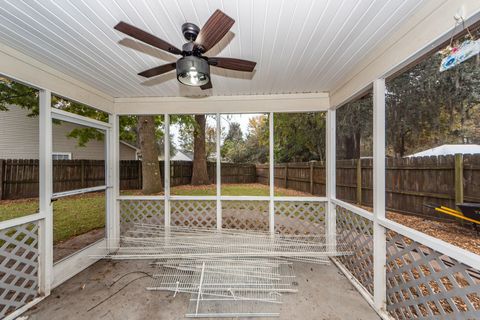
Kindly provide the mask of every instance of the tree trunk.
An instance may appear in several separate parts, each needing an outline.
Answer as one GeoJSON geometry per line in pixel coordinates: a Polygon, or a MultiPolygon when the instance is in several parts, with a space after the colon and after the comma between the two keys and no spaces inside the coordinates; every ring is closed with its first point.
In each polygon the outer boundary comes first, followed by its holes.
{"type": "Polygon", "coordinates": [[[406,151],[405,148],[405,136],[403,133],[401,136],[401,144],[399,150],[399,157],[402,158],[404,157],[406,151]]]}
{"type": "Polygon", "coordinates": [[[356,159],[360,158],[360,138],[361,138],[360,134],[355,133],[357,134],[352,134],[344,137],[345,157],[344,159],[356,159]]]}
{"type": "Polygon", "coordinates": [[[195,123],[196,121],[194,132],[194,150],[193,169],[191,183],[193,185],[206,185],[210,184],[207,167],[206,149],[205,140],[206,123],[206,119],[205,115],[195,115],[195,123]]]}
{"type": "Polygon", "coordinates": [[[362,132],[358,131],[353,134],[354,143],[354,148],[355,146],[354,152],[353,159],[360,159],[361,157],[361,133],[362,132]]]}
{"type": "Polygon", "coordinates": [[[351,136],[349,135],[345,136],[344,137],[344,158],[342,159],[353,159],[353,140],[351,136]]]}
{"type": "Polygon", "coordinates": [[[147,195],[159,193],[163,191],[161,174],[159,166],[159,162],[158,158],[159,154],[155,132],[156,131],[155,124],[155,116],[138,116],[138,136],[142,158],[142,193],[147,195]]]}

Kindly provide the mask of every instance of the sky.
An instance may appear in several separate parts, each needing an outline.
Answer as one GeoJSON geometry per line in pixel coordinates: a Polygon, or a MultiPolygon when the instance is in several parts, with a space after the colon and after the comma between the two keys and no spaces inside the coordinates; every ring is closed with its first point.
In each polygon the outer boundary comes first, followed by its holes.
{"type": "MultiPolygon", "coordinates": [[[[221,126],[226,129],[223,131],[228,132],[230,123],[237,122],[239,123],[244,136],[245,138],[248,131],[249,118],[256,117],[266,114],[256,113],[254,114],[224,114],[220,115],[221,117],[221,126]]],[[[179,139],[179,124],[175,124],[170,127],[170,133],[173,137],[174,144],[178,147],[180,142],[179,139]]],[[[211,117],[207,117],[207,125],[212,127],[216,127],[216,120],[214,116],[209,116],[211,117]]]]}

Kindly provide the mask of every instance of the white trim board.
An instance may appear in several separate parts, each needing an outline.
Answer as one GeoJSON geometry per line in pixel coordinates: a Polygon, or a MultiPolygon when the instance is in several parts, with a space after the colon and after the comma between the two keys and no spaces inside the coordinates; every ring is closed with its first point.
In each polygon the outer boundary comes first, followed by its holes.
{"type": "MultiPolygon", "coordinates": [[[[270,200],[270,196],[218,196],[191,196],[187,195],[177,196],[174,195],[169,197],[170,200],[175,201],[183,200],[202,201],[214,201],[218,199],[226,201],[266,201],[270,200]]],[[[274,202],[328,202],[328,197],[316,196],[305,197],[297,196],[274,196],[273,199],[274,202]]],[[[116,198],[117,201],[141,200],[165,200],[166,197],[162,195],[158,196],[154,196],[132,195],[121,195],[116,198]]]]}
{"type": "Polygon", "coordinates": [[[51,91],[60,96],[73,100],[109,113],[113,112],[114,103],[112,97],[90,86],[38,61],[4,44],[0,43],[0,73],[13,80],[18,81],[39,89],[46,89],[51,91]]]}
{"type": "Polygon", "coordinates": [[[127,98],[115,98],[115,111],[118,115],[141,114],[158,114],[162,113],[179,114],[230,113],[283,112],[312,112],[325,111],[330,107],[330,102],[328,93],[311,93],[307,94],[295,94],[261,95],[225,96],[213,96],[192,98],[184,97],[149,97],[127,98]]]}
{"type": "Polygon", "coordinates": [[[96,128],[97,129],[106,131],[111,128],[111,125],[108,123],[76,114],[55,108],[51,108],[51,115],[52,119],[54,119],[71,123],[88,127],[96,128]]]}
{"type": "Polygon", "coordinates": [[[46,215],[38,213],[34,213],[29,215],[28,215],[3,221],[0,221],[0,230],[3,230],[14,227],[29,223],[36,222],[44,219],[46,215]]]}

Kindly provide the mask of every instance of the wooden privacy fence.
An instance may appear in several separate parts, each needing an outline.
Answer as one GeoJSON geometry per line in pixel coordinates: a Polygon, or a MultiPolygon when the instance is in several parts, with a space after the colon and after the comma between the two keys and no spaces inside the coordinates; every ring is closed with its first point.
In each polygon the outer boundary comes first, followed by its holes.
{"type": "MultiPolygon", "coordinates": [[[[282,188],[291,189],[317,195],[325,196],[326,193],[325,166],[324,162],[313,161],[309,162],[275,164],[274,173],[275,186],[282,188]]],[[[256,165],[257,171],[257,182],[264,184],[269,184],[269,164],[263,165],[256,165]]]]}
{"type": "MultiPolygon", "coordinates": [[[[425,216],[434,216],[438,218],[439,214],[426,207],[425,204],[443,205],[455,208],[456,203],[465,202],[480,202],[480,154],[472,155],[458,155],[452,156],[405,158],[396,159],[390,158],[386,159],[386,201],[388,209],[395,211],[425,216]]],[[[360,160],[339,160],[336,164],[336,195],[338,199],[371,207],[373,203],[373,159],[362,159],[360,160]]],[[[308,163],[292,163],[275,165],[275,186],[306,192],[316,195],[325,196],[325,165],[321,162],[310,162],[308,163]]],[[[258,165],[257,169],[258,183],[268,184],[268,165],[258,165]]],[[[445,219],[449,216],[440,216],[445,219]]]]}
{"type": "MultiPolygon", "coordinates": [[[[39,191],[39,161],[32,159],[0,159],[0,200],[5,199],[18,199],[38,197],[39,191]]],[[[104,160],[53,160],[53,192],[59,192],[103,185],[105,184],[104,160]]]]}
{"type": "MultiPolygon", "coordinates": [[[[222,183],[256,183],[256,172],[255,165],[251,164],[243,164],[221,163],[221,175],[222,183]]],[[[128,161],[121,161],[120,168],[120,188],[123,190],[130,190],[141,189],[142,184],[141,161],[133,160],[128,161]]],[[[193,163],[190,161],[172,161],[170,164],[170,180],[171,186],[186,185],[190,184],[193,170],[193,163]]],[[[209,175],[210,183],[216,183],[216,162],[207,162],[207,170],[209,175]]],[[[162,178],[164,175],[164,161],[159,161],[162,178]]]]}
{"type": "MultiPolygon", "coordinates": [[[[9,159],[5,160],[0,159],[0,200],[31,198],[38,197],[39,189],[39,161],[29,159],[13,160],[9,159]]],[[[53,186],[54,192],[59,192],[104,185],[105,181],[104,160],[53,160],[53,186]]],[[[249,164],[239,164],[223,163],[221,167],[222,183],[256,183],[255,165],[249,164]]],[[[125,190],[131,190],[142,189],[142,172],[141,161],[135,160],[120,161],[120,189],[125,190]]],[[[193,163],[188,161],[172,161],[170,165],[172,186],[189,184],[191,180],[193,163]]],[[[207,167],[211,184],[216,182],[216,162],[208,162],[207,167]]],[[[164,175],[164,161],[159,161],[162,178],[164,175]]]]}
{"type": "MultiPolygon", "coordinates": [[[[459,154],[454,156],[426,157],[391,159],[386,159],[386,200],[387,208],[398,212],[411,213],[424,216],[434,215],[436,217],[449,218],[448,216],[440,215],[424,205],[426,204],[443,205],[455,208],[456,204],[463,202],[480,202],[480,155],[463,155],[459,154]]],[[[347,160],[337,161],[337,198],[362,205],[372,206],[373,200],[373,182],[372,159],[361,159],[361,161],[355,160],[347,160]]]]}

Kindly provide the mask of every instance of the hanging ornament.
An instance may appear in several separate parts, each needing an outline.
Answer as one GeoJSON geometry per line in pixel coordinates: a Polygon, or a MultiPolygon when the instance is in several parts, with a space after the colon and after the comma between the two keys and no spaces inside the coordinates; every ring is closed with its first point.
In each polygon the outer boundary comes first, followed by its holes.
{"type": "Polygon", "coordinates": [[[480,40],[473,41],[471,40],[466,40],[458,46],[452,48],[450,54],[445,57],[441,62],[440,68],[440,72],[450,69],[457,65],[458,65],[472,57],[480,53],[480,40]]]}
{"type": "Polygon", "coordinates": [[[456,27],[459,23],[457,19],[451,38],[450,44],[443,52],[447,56],[442,59],[439,70],[441,72],[450,69],[479,54],[480,52],[480,39],[476,40],[473,40],[473,37],[468,28],[465,27],[463,18],[460,18],[463,25],[463,28],[467,30],[468,34],[467,39],[458,45],[453,45],[453,38],[456,27]]]}

